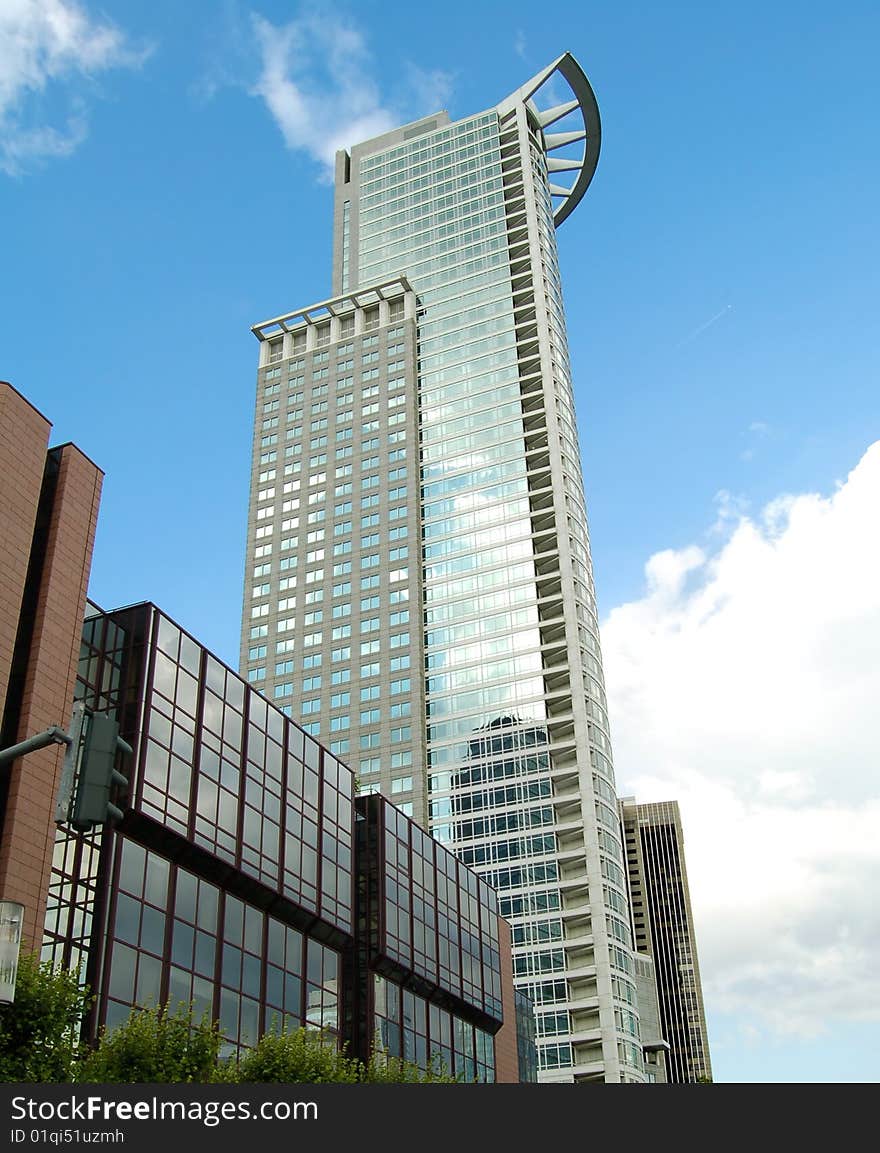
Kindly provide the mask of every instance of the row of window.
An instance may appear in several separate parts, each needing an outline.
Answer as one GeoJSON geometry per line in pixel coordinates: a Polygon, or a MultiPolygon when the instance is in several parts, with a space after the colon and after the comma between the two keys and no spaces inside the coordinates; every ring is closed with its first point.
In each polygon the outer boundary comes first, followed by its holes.
{"type": "MultiPolygon", "coordinates": [[[[390,727],[388,736],[391,743],[409,743],[412,739],[412,725],[390,727]]],[[[374,732],[361,732],[358,744],[361,751],[379,748],[382,743],[381,734],[375,730],[374,732]]],[[[337,732],[350,728],[350,717],[346,715],[330,719],[329,732],[337,732]]],[[[311,737],[321,736],[321,721],[304,721],[301,726],[311,737]]],[[[304,716],[320,712],[320,708],[301,707],[301,711],[304,716]]],[[[281,710],[291,717],[292,711],[290,706],[286,706],[281,710]]],[[[379,718],[377,717],[360,723],[378,723],[379,718]]],[[[310,702],[302,702],[302,706],[309,706],[310,702]]],[[[335,753],[337,749],[330,749],[335,753]]],[[[351,750],[347,747],[346,752],[351,750]]]]}
{"type": "MultiPolygon", "coordinates": [[[[266,450],[261,452],[258,459],[261,466],[275,464],[278,459],[278,449],[270,446],[278,445],[278,434],[271,434],[266,438],[261,439],[260,448],[266,450]]],[[[303,448],[301,441],[285,446],[284,458],[296,458],[295,471],[300,471],[303,448]]],[[[393,445],[406,443],[406,429],[388,432],[387,441],[393,453],[393,445]]],[[[380,437],[373,437],[362,442],[359,451],[363,453],[378,451],[380,447],[380,437]]],[[[327,452],[320,452],[308,458],[309,468],[319,468],[327,464],[328,456],[327,452]]],[[[353,446],[346,446],[335,450],[335,460],[338,461],[353,457],[353,446]]],[[[324,441],[310,446],[311,450],[329,447],[326,438],[317,438],[324,441]]]]}
{"type": "MultiPolygon", "coordinates": [[[[379,341],[379,306],[375,305],[363,309],[364,332],[357,337],[355,333],[355,318],[353,313],[340,318],[339,329],[339,340],[351,339],[352,343],[342,346],[346,352],[337,351],[337,355],[344,355],[354,349],[356,340],[360,341],[361,348],[375,347],[379,341]]],[[[314,326],[316,349],[312,351],[311,364],[325,364],[329,358],[329,348],[324,347],[331,345],[331,322],[327,320],[314,326]]],[[[305,359],[296,359],[306,352],[307,328],[304,326],[290,334],[293,357],[289,371],[295,371],[304,367],[305,359]]],[[[268,358],[271,366],[284,359],[283,337],[270,340],[268,358]]],[[[405,302],[401,297],[389,302],[389,319],[393,325],[404,318],[405,302]]],[[[386,340],[396,340],[403,336],[403,327],[396,326],[385,330],[386,340]]],[[[265,379],[272,379],[272,374],[279,373],[279,367],[265,369],[265,379]]]]}
{"type": "MultiPolygon", "coordinates": [[[[292,510],[288,507],[279,509],[270,506],[257,511],[256,519],[271,522],[276,513],[283,514],[292,510]]],[[[376,512],[362,515],[359,524],[361,530],[380,525],[382,514],[376,512]]],[[[307,514],[306,523],[310,525],[320,524],[327,520],[327,511],[323,508],[317,508],[307,514]]],[[[350,520],[341,520],[334,523],[333,536],[352,534],[354,522],[350,520]]],[[[405,506],[388,507],[384,514],[389,521],[406,518],[407,510],[405,506]]],[[[299,526],[299,517],[281,521],[281,531],[296,530],[299,526]]],[[[343,506],[336,506],[334,511],[336,516],[351,514],[351,506],[349,501],[347,511],[343,506]]],[[[270,522],[268,533],[265,529],[257,529],[256,538],[261,539],[272,534],[272,526],[270,522]]],[[[397,539],[407,535],[405,528],[397,530],[397,539]]],[[[284,502],[296,508],[300,502],[284,502]]]]}

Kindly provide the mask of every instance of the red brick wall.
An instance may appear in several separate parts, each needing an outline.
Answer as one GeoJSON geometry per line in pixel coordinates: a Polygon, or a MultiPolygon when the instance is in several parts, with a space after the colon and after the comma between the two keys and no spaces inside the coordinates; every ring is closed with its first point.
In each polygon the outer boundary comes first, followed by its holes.
{"type": "MultiPolygon", "coordinates": [[[[35,616],[29,666],[26,675],[17,742],[55,725],[66,729],[70,722],[74,684],[103,473],[73,445],[66,445],[60,450],[60,465],[35,616]]],[[[22,902],[26,907],[23,948],[40,945],[54,841],[54,811],[57,789],[65,748],[55,744],[18,759],[13,763],[0,854],[0,892],[5,898],[22,902]]]]}
{"type": "Polygon", "coordinates": [[[13,651],[45,463],[50,423],[7,382],[0,382],[0,717],[6,699],[13,651]]]}
{"type": "Polygon", "coordinates": [[[510,927],[506,920],[499,916],[499,943],[502,962],[502,1004],[504,1025],[495,1036],[496,1080],[499,1083],[519,1083],[519,1075],[513,978],[510,927]]]}

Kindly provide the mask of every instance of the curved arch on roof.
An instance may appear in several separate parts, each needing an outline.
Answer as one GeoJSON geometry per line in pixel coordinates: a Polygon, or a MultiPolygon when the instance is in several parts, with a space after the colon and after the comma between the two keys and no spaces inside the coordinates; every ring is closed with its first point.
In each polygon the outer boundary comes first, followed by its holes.
{"type": "Polygon", "coordinates": [[[584,71],[570,53],[565,53],[529,81],[498,106],[501,115],[518,103],[529,103],[541,129],[548,171],[550,191],[555,203],[554,222],[557,227],[568,217],[583,197],[594,175],[598,162],[601,143],[601,123],[596,97],[584,71]],[[569,85],[573,99],[540,111],[534,97],[558,75],[569,85]],[[547,132],[548,128],[575,111],[580,113],[582,127],[573,131],[547,132]],[[583,141],[583,151],[579,158],[568,156],[553,156],[553,152],[583,141]],[[557,173],[576,172],[574,183],[568,187],[558,182],[557,173]]]}

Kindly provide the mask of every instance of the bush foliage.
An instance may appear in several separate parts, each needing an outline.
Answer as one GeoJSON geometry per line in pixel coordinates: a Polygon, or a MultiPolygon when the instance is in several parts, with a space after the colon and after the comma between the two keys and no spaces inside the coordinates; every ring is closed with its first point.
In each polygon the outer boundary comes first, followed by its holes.
{"type": "Polygon", "coordinates": [[[456,1079],[444,1072],[423,1071],[416,1064],[375,1052],[367,1064],[338,1050],[333,1039],[314,1030],[300,1028],[295,1030],[269,1033],[263,1036],[254,1049],[245,1052],[237,1062],[229,1061],[223,1069],[223,1078],[241,1083],[321,1083],[325,1082],[348,1083],[455,1083],[456,1079]]]}
{"type": "Polygon", "coordinates": [[[36,956],[28,953],[20,958],[14,1004],[0,1006],[0,1080],[9,1082],[167,1083],[455,1083],[457,1079],[444,1071],[424,1071],[412,1063],[377,1051],[366,1064],[338,1049],[333,1037],[305,1028],[264,1034],[256,1046],[235,1058],[221,1059],[222,1040],[217,1023],[194,1019],[192,1007],[182,1003],[173,1011],[167,1006],[132,1009],[128,1019],[111,1030],[102,1030],[94,1047],[79,1042],[80,1025],[93,1000],[79,984],[76,974],[40,962],[36,956]]]}
{"type": "Polygon", "coordinates": [[[127,1021],[111,1030],[102,1030],[95,1048],[86,1052],[77,1069],[76,1079],[81,1082],[116,1083],[179,1083],[212,1081],[217,1068],[221,1039],[216,1027],[205,1019],[194,1023],[191,1007],[182,1004],[173,1012],[167,1007],[133,1009],[127,1021]]]}

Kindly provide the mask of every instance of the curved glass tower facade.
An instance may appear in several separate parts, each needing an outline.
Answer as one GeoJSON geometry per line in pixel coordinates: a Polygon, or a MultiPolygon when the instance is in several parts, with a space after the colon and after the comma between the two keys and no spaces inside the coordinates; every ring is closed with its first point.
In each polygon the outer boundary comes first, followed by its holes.
{"type": "MultiPolygon", "coordinates": [[[[361,397],[361,436],[376,430],[378,470],[373,490],[356,437],[351,460],[337,455],[333,475],[372,523],[381,572],[372,577],[355,550],[351,575],[325,566],[325,596],[348,574],[375,595],[380,637],[350,651],[350,690],[377,708],[361,710],[343,749],[365,786],[403,797],[413,815],[495,887],[512,928],[516,982],[535,1004],[540,1079],[548,1081],[640,1081],[644,1080],[624,857],[620,837],[555,230],[583,197],[598,159],[599,117],[592,91],[578,64],[566,54],[492,110],[454,123],[441,113],[338,154],[335,199],[334,298],[305,320],[297,313],[254,328],[263,343],[259,390],[275,361],[287,362],[299,338],[306,356],[323,338],[337,347],[349,326],[356,361],[370,319],[347,321],[378,284],[377,330],[399,318],[378,352],[412,341],[403,379],[408,435],[391,430],[392,408],[379,397],[374,430],[364,422],[368,384],[330,382],[330,394],[361,397]],[[407,471],[406,564],[409,719],[405,751],[383,725],[402,680],[385,622],[394,618],[394,572],[400,577],[400,516],[389,520],[400,467],[407,471]],[[401,302],[383,300],[396,282],[401,302]]],[[[254,642],[254,615],[247,615],[241,653],[249,672],[262,666],[269,694],[280,684],[254,642]]],[[[267,398],[259,391],[249,549],[259,549],[260,404],[267,398]]],[[[275,561],[255,554],[266,566],[269,649],[276,621],[275,561]]],[[[286,458],[303,489],[311,486],[312,448],[286,458]]],[[[337,717],[329,700],[308,706],[331,731],[337,717]]],[[[290,705],[297,717],[307,694],[293,679],[290,705]]],[[[394,374],[383,362],[379,388],[394,374]]]]}

